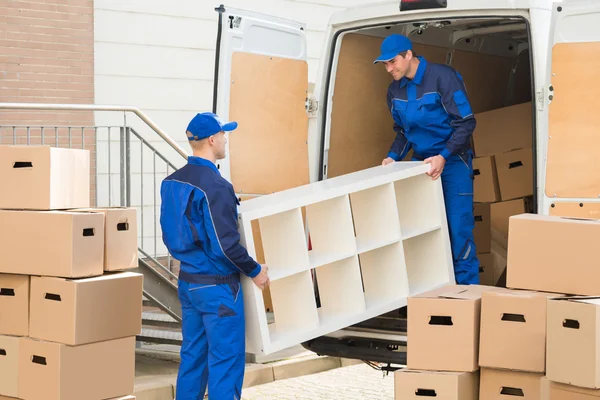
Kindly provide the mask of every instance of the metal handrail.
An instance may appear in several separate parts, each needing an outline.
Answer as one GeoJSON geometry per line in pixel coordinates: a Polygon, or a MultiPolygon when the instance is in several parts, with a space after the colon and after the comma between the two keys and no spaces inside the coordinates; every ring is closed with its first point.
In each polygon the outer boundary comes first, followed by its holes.
{"type": "Polygon", "coordinates": [[[67,111],[101,111],[124,112],[130,112],[135,114],[162,138],[166,142],[186,160],[189,156],[187,152],[180,146],[167,134],[154,123],[149,117],[136,107],[128,106],[91,105],[79,104],[55,104],[33,103],[0,103],[0,109],[11,110],[43,110],[54,111],[58,110],[67,111]]]}

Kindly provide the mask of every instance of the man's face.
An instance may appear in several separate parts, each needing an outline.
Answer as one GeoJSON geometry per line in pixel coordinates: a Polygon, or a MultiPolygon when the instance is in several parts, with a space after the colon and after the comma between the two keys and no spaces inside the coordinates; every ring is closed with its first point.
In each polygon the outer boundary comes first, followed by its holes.
{"type": "Polygon", "coordinates": [[[409,52],[403,58],[402,55],[398,55],[390,61],[384,61],[387,72],[391,74],[396,81],[402,79],[407,73],[410,66],[411,57],[411,53],[409,52]]]}
{"type": "Polygon", "coordinates": [[[225,133],[226,132],[222,131],[212,136],[213,142],[213,152],[217,159],[217,160],[226,158],[226,146],[227,140],[225,136],[225,133]]]}

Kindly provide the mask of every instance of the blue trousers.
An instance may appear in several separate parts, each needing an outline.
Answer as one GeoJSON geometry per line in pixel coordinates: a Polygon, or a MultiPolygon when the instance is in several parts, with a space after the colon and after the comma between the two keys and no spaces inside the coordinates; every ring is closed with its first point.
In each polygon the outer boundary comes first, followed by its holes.
{"type": "Polygon", "coordinates": [[[473,235],[474,223],[473,196],[473,181],[472,152],[460,156],[452,156],[448,158],[441,176],[452,250],[456,284],[479,284],[479,264],[473,235]]]}
{"type": "Polygon", "coordinates": [[[461,156],[455,155],[448,158],[441,176],[444,199],[452,251],[456,284],[479,284],[479,264],[473,235],[474,223],[473,196],[473,181],[472,152],[470,151],[461,156]]]}
{"type": "Polygon", "coordinates": [[[209,399],[223,399],[240,400],[245,366],[245,325],[243,297],[241,283],[213,285],[192,284],[179,280],[179,297],[182,307],[182,325],[183,343],[181,349],[181,362],[177,377],[176,400],[203,400],[208,386],[209,399]]]}

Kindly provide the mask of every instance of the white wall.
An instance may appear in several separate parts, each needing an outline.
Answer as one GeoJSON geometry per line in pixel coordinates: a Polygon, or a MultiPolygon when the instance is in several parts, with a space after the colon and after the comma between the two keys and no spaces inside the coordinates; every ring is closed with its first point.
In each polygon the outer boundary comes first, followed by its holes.
{"type": "MultiPolygon", "coordinates": [[[[94,0],[95,34],[95,104],[104,104],[137,106],[185,149],[189,150],[184,130],[195,113],[212,110],[213,79],[218,13],[213,10],[221,3],[203,0],[94,0]]],[[[331,14],[344,8],[376,1],[360,0],[230,0],[223,5],[299,21],[307,24],[309,81],[314,82],[326,27],[331,14]]],[[[152,153],[147,150],[144,154],[144,248],[154,252],[154,209],[152,199],[154,184],[150,171],[154,168],[152,153]]],[[[108,205],[108,144],[105,130],[98,133],[98,170],[99,174],[98,189],[101,205],[108,205]]],[[[183,159],[161,142],[159,137],[134,116],[127,116],[127,122],[178,166],[183,165],[183,159]]],[[[135,172],[132,189],[133,206],[140,206],[141,181],[142,177],[139,144],[132,148],[132,168],[135,172]]],[[[96,113],[96,125],[123,125],[123,115],[116,113],[96,113]]],[[[119,170],[119,152],[118,135],[115,130],[111,146],[111,174],[119,170]]],[[[119,197],[119,176],[113,176],[111,189],[112,205],[117,204],[119,197]]],[[[165,171],[157,181],[157,191],[166,173],[163,162],[157,161],[157,168],[165,171]]]]}

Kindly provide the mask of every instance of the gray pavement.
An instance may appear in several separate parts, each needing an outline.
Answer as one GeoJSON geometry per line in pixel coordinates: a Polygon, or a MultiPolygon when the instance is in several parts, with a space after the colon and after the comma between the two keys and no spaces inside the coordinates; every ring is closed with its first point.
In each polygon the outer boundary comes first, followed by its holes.
{"type": "Polygon", "coordinates": [[[356,365],[339,368],[324,372],[269,383],[244,389],[242,393],[242,400],[355,400],[394,400],[394,378],[392,373],[384,377],[382,372],[373,369],[369,366],[363,363],[356,365]]]}

